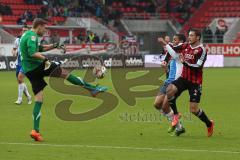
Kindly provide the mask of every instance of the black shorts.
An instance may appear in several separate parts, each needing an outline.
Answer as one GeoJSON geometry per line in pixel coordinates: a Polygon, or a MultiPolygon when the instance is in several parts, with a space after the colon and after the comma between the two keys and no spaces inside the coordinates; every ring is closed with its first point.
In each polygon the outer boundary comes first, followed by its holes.
{"type": "Polygon", "coordinates": [[[172,82],[172,84],[174,84],[177,88],[178,90],[175,96],[177,97],[180,96],[183,91],[188,90],[190,98],[190,102],[192,102],[199,103],[201,98],[202,90],[202,85],[193,83],[187,80],[182,78],[183,77],[179,77],[178,79],[172,82]]]}
{"type": "Polygon", "coordinates": [[[56,64],[52,62],[49,68],[50,69],[44,70],[45,66],[45,63],[43,63],[35,69],[26,73],[26,75],[29,80],[31,84],[34,95],[38,94],[41,91],[47,86],[47,84],[44,79],[45,76],[50,76],[50,75],[54,77],[59,77],[61,75],[62,71],[62,70],[59,65],[56,64]]]}

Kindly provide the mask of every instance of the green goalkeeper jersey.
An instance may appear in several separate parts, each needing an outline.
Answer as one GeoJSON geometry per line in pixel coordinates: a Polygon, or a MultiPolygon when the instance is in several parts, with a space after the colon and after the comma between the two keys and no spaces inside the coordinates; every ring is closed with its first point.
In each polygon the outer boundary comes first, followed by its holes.
{"type": "Polygon", "coordinates": [[[39,66],[43,61],[33,57],[31,56],[37,52],[39,52],[40,47],[41,48],[38,43],[38,35],[34,32],[31,30],[27,31],[22,35],[20,42],[21,59],[22,63],[23,71],[26,73],[33,70],[39,66]]]}

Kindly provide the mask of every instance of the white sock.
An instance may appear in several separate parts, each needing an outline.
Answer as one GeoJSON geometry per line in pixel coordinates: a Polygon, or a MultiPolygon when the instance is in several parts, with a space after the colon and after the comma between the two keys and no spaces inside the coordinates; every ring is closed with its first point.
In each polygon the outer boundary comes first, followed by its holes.
{"type": "Polygon", "coordinates": [[[176,130],[178,131],[182,129],[182,125],[180,121],[179,121],[176,126],[176,130]]]}
{"type": "Polygon", "coordinates": [[[31,97],[29,93],[28,89],[25,83],[23,83],[24,87],[24,93],[25,93],[27,97],[31,97]]]}
{"type": "Polygon", "coordinates": [[[18,85],[18,101],[22,101],[22,99],[24,88],[24,84],[22,83],[18,85]]]}
{"type": "Polygon", "coordinates": [[[169,113],[165,114],[165,115],[170,123],[171,122],[172,122],[174,114],[172,108],[169,113]]]}

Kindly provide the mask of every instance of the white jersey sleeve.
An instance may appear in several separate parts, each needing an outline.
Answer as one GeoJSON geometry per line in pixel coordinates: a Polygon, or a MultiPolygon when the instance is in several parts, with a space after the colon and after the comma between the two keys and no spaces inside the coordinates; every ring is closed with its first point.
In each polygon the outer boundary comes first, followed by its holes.
{"type": "Polygon", "coordinates": [[[13,48],[16,49],[18,49],[19,43],[19,38],[15,38],[17,39],[15,40],[13,48]]]}

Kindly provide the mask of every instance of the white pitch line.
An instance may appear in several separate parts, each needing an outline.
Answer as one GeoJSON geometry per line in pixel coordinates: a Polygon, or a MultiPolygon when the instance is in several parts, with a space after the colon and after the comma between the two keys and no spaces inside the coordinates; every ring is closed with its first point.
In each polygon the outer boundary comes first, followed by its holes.
{"type": "Polygon", "coordinates": [[[55,147],[67,147],[84,148],[92,148],[109,149],[119,149],[134,150],[151,151],[160,152],[164,151],[179,152],[202,152],[215,153],[232,154],[240,154],[240,151],[236,151],[218,150],[208,150],[186,149],[168,148],[160,148],[140,147],[136,147],[118,146],[111,146],[93,145],[80,145],[76,144],[71,145],[59,144],[54,144],[38,143],[40,144],[32,143],[16,143],[4,142],[0,142],[0,145],[14,145],[31,146],[38,146],[55,147]]]}

